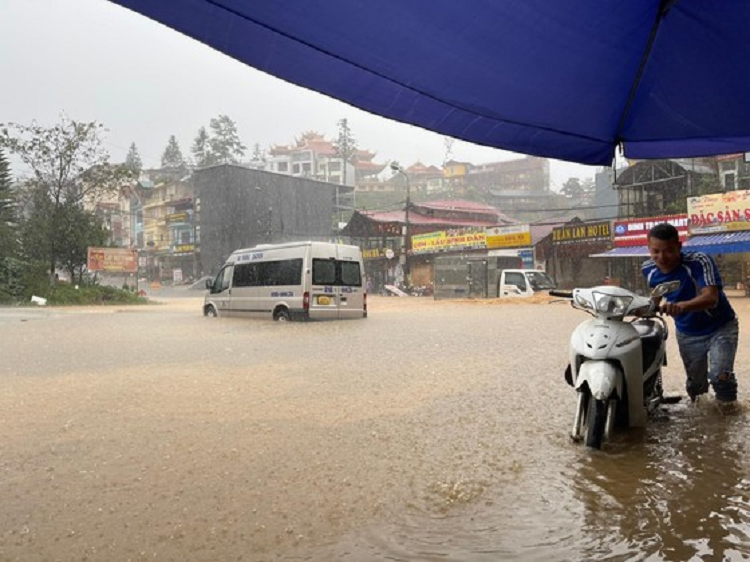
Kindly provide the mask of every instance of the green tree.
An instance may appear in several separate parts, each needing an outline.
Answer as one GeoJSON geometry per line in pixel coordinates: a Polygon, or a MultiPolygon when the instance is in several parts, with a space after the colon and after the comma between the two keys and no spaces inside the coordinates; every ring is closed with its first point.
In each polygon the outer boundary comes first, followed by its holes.
{"type": "Polygon", "coordinates": [[[162,155],[161,162],[162,168],[178,168],[184,166],[184,159],[175,136],[171,135],[168,141],[168,143],[162,155]]]}
{"type": "Polygon", "coordinates": [[[253,162],[265,162],[265,154],[261,147],[259,143],[256,143],[253,148],[253,152],[252,157],[253,162]]]}
{"type": "Polygon", "coordinates": [[[337,122],[338,130],[338,134],[337,138],[334,142],[333,146],[336,156],[342,160],[343,169],[342,182],[345,186],[347,181],[347,164],[355,164],[357,160],[358,149],[356,140],[354,138],[348,125],[348,121],[345,117],[337,122]]]}
{"type": "Polygon", "coordinates": [[[15,210],[16,212],[15,197],[12,188],[12,181],[9,163],[1,146],[0,148],[0,259],[15,255],[17,248],[17,240],[14,226],[16,221],[15,210]]]}
{"type": "Polygon", "coordinates": [[[191,151],[193,155],[195,165],[198,167],[210,166],[216,163],[210,149],[209,141],[210,139],[205,127],[202,126],[198,131],[196,138],[194,139],[191,151]]]}
{"type": "Polygon", "coordinates": [[[564,183],[562,187],[560,192],[569,198],[575,198],[580,196],[585,192],[584,187],[581,183],[580,178],[571,177],[564,183]]]}
{"type": "Polygon", "coordinates": [[[101,135],[104,126],[96,122],[78,122],[63,116],[58,124],[48,129],[33,122],[30,126],[12,123],[0,125],[0,145],[18,156],[29,169],[31,176],[23,184],[19,201],[24,207],[24,222],[22,226],[21,249],[26,254],[43,260],[48,264],[50,279],[54,279],[55,268],[64,262],[63,252],[67,251],[69,231],[76,229],[76,213],[87,205],[93,205],[116,192],[122,185],[133,180],[133,171],[124,165],[116,166],[109,164],[109,156],[102,146],[101,135]]]}
{"type": "Polygon", "coordinates": [[[71,205],[64,214],[65,219],[62,226],[60,256],[60,265],[69,273],[71,281],[77,279],[82,282],[84,268],[87,263],[89,246],[101,247],[105,245],[108,237],[108,233],[103,224],[101,218],[94,213],[86,210],[82,205],[71,205]]]}
{"type": "Polygon", "coordinates": [[[215,163],[237,163],[240,158],[244,156],[246,148],[241,142],[238,135],[236,124],[227,115],[221,115],[210,120],[211,135],[208,141],[210,149],[211,157],[215,163]]]}
{"type": "Polygon", "coordinates": [[[130,146],[129,151],[126,157],[125,165],[133,171],[135,175],[141,174],[142,166],[142,161],[137,148],[134,142],[130,146]]]}

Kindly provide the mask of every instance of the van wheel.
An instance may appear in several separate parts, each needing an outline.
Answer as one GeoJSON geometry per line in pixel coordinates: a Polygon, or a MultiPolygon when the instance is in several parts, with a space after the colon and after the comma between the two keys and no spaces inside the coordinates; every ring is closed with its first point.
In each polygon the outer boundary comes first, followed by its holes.
{"type": "Polygon", "coordinates": [[[218,315],[216,310],[213,305],[209,305],[205,310],[204,316],[211,317],[217,317],[218,315]]]}
{"type": "Polygon", "coordinates": [[[279,309],[275,314],[274,319],[277,321],[282,322],[286,322],[290,321],[290,315],[287,309],[279,309]]]}

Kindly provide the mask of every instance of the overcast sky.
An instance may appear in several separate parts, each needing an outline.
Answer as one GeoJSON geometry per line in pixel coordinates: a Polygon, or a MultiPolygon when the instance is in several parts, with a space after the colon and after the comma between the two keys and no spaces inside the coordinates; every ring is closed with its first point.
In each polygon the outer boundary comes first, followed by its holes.
{"type": "MultiPolygon", "coordinates": [[[[170,135],[175,134],[185,157],[190,155],[190,147],[200,126],[207,126],[211,118],[224,113],[235,121],[242,141],[248,146],[248,157],[255,142],[265,149],[274,144],[289,144],[303,131],[314,130],[333,140],[337,132],[336,121],[346,117],[359,147],[376,152],[375,162],[385,163],[393,159],[408,167],[415,161],[440,166],[445,155],[444,136],[363,112],[338,101],[259,72],[170,29],[105,0],[0,0],[0,122],[30,123],[34,119],[46,127],[56,124],[62,111],[74,120],[102,122],[109,130],[105,145],[113,161],[123,161],[131,142],[135,142],[146,167],[157,167],[170,135]]],[[[514,158],[515,154],[456,140],[453,146],[453,158],[477,164],[514,158]]],[[[551,160],[552,184],[557,189],[568,177],[593,177],[596,168],[551,160]]]]}

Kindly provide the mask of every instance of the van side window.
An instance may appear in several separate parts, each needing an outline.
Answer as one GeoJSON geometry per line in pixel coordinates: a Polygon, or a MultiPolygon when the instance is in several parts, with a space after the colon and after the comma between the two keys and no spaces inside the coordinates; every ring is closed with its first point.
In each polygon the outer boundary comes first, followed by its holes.
{"type": "Polygon", "coordinates": [[[278,285],[299,285],[302,281],[302,265],[303,261],[300,257],[299,259],[292,259],[279,262],[280,266],[278,280],[278,285]]]}
{"type": "Polygon", "coordinates": [[[257,273],[255,264],[245,263],[236,265],[235,264],[232,283],[233,287],[249,287],[257,285],[257,273]]]}
{"type": "Polygon", "coordinates": [[[320,259],[313,259],[312,283],[315,285],[332,285],[336,284],[336,263],[334,260],[320,259]]]}
{"type": "Polygon", "coordinates": [[[361,287],[362,285],[361,273],[359,263],[355,262],[347,262],[339,261],[338,264],[340,268],[340,284],[344,286],[352,286],[361,287]]]}
{"type": "Polygon", "coordinates": [[[256,286],[268,286],[297,285],[301,284],[302,268],[302,258],[295,259],[263,262],[251,264],[257,268],[257,277],[256,286]]]}

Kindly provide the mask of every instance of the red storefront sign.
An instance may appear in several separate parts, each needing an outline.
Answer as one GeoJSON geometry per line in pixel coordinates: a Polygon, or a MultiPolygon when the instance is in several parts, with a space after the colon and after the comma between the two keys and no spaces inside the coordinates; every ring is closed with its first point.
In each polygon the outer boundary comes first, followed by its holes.
{"type": "Polygon", "coordinates": [[[688,218],[687,214],[681,214],[658,217],[644,218],[615,221],[614,226],[615,236],[614,241],[615,247],[647,246],[647,234],[653,226],[665,222],[671,224],[677,228],[681,243],[686,241],[688,230],[688,218]]]}

